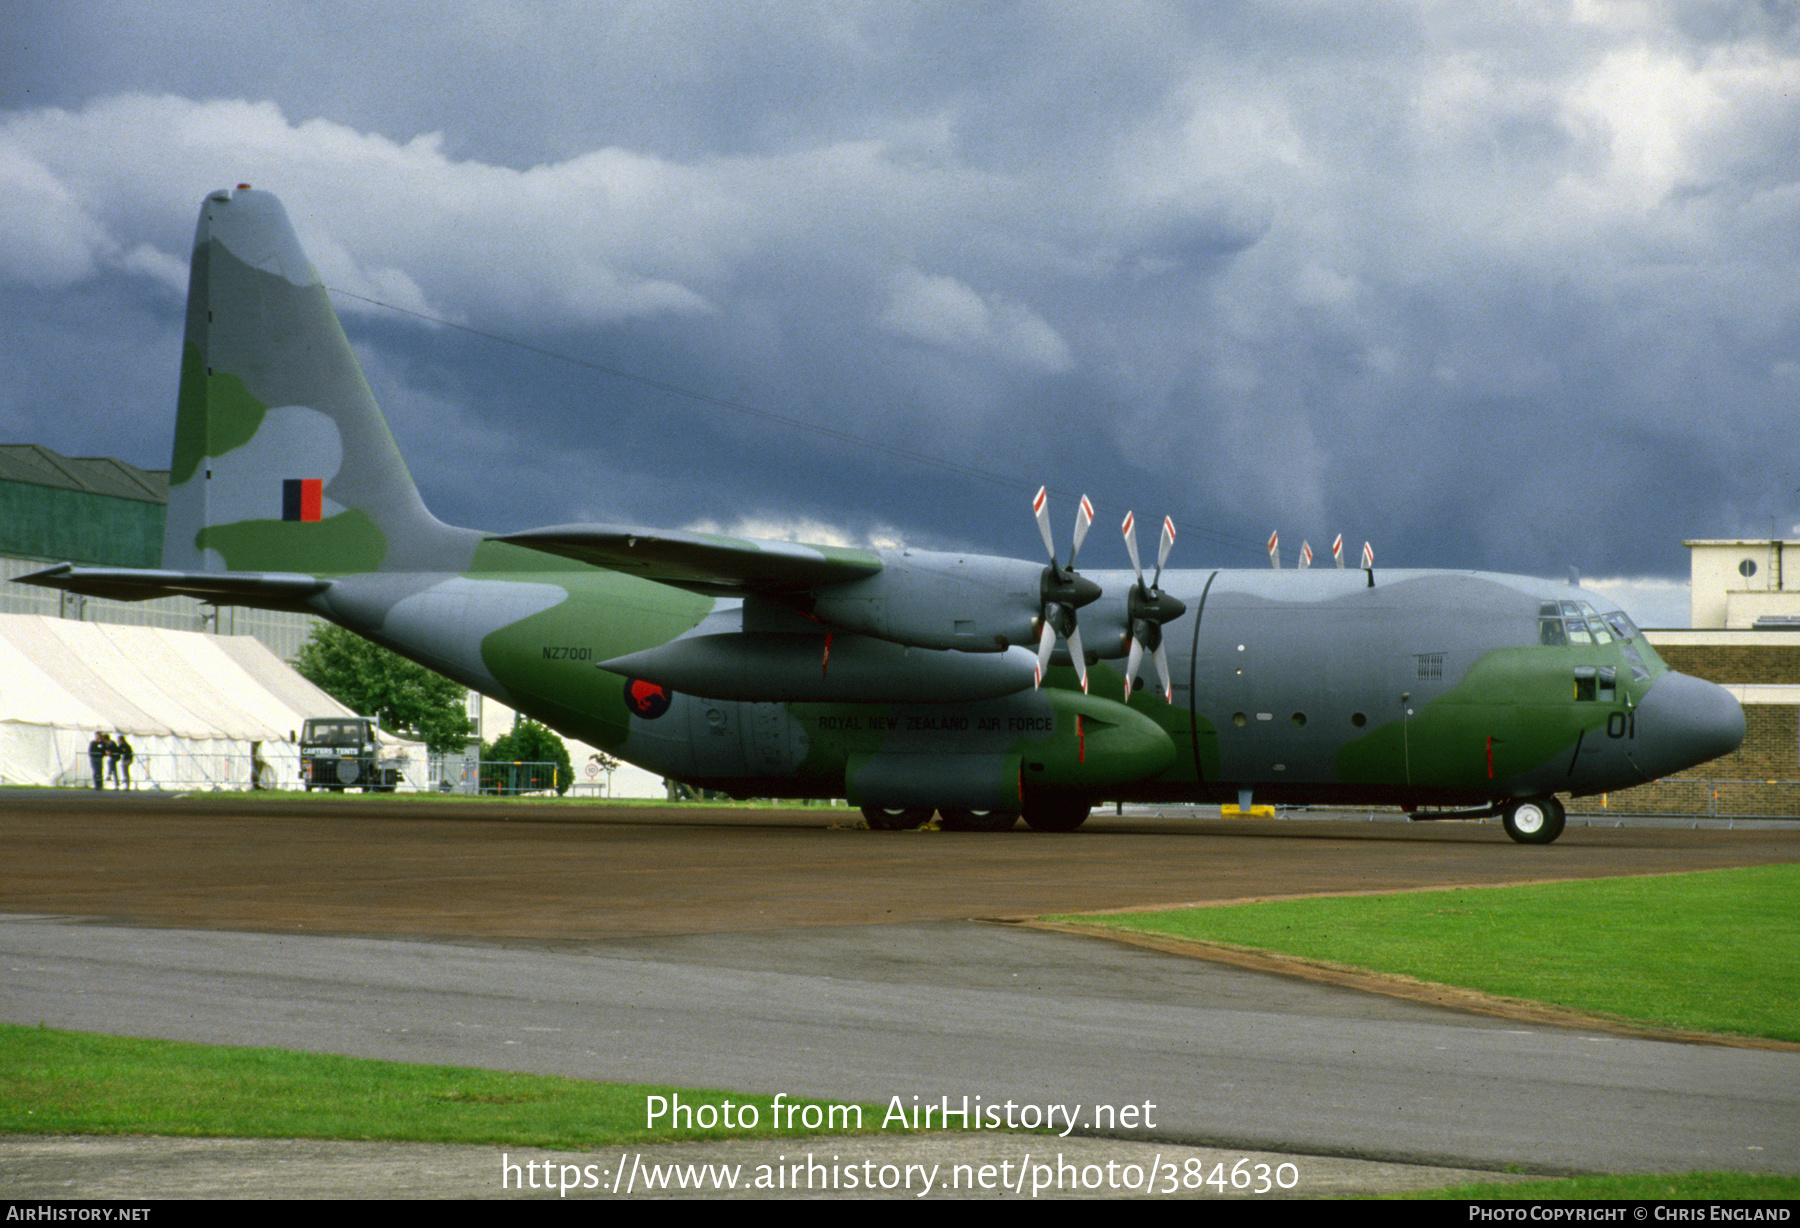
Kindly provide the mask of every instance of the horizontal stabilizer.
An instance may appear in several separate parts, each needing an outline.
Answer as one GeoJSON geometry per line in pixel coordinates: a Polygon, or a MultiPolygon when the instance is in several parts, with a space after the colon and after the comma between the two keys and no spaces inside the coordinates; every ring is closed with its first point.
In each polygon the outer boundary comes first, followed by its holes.
{"type": "Polygon", "coordinates": [[[15,581],[111,600],[140,601],[170,596],[187,596],[217,604],[244,604],[267,608],[298,606],[330,586],[328,581],[304,574],[255,572],[188,572],[148,569],[81,567],[65,563],[19,578],[15,581]]]}
{"type": "Polygon", "coordinates": [[[671,530],[654,530],[606,525],[568,525],[530,530],[491,538],[696,592],[725,596],[749,593],[795,593],[872,576],[882,569],[881,559],[872,551],[671,530]]]}

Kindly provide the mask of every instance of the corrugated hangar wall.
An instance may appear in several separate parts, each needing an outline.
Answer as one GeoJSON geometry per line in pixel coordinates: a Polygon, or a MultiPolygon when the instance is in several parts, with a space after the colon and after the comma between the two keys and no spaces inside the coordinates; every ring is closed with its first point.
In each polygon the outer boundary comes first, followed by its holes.
{"type": "Polygon", "coordinates": [[[0,444],[0,614],[35,614],[91,622],[254,636],[283,660],[291,660],[317,620],[307,616],[232,607],[212,608],[185,596],[129,603],[80,597],[5,581],[62,561],[104,566],[159,568],[166,510],[167,472],[144,470],[114,458],[72,458],[36,444],[0,444]]]}
{"type": "Polygon", "coordinates": [[[165,510],[161,503],[0,477],[0,553],[21,557],[117,566],[159,567],[165,510]]]}

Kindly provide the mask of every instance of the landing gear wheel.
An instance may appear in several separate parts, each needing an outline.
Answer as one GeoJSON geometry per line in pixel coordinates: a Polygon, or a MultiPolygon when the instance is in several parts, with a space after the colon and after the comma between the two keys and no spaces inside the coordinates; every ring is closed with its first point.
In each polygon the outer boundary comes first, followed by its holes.
{"type": "Polygon", "coordinates": [[[983,810],[939,809],[940,829],[952,831],[997,832],[1008,831],[1013,827],[1018,816],[1016,812],[1001,810],[983,810]]]}
{"type": "Polygon", "coordinates": [[[861,812],[870,830],[889,831],[914,830],[921,826],[931,818],[932,810],[913,808],[896,809],[863,807],[861,812]]]}
{"type": "Polygon", "coordinates": [[[1026,823],[1032,830],[1040,832],[1072,832],[1081,826],[1089,816],[1090,806],[1086,800],[1059,797],[1028,799],[1022,811],[1026,823]]]}
{"type": "Polygon", "coordinates": [[[1516,842],[1527,844],[1548,844],[1556,840],[1563,830],[1565,823],[1565,811],[1563,805],[1553,796],[1521,799],[1510,804],[1503,815],[1503,825],[1509,837],[1516,842]]]}

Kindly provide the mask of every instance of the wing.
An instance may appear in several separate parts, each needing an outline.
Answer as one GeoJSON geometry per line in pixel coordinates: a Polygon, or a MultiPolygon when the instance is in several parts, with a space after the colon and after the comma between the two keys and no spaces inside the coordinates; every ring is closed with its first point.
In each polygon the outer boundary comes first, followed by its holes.
{"type": "Polygon", "coordinates": [[[569,525],[537,529],[490,538],[708,595],[741,596],[750,593],[799,593],[872,576],[882,570],[882,560],[872,551],[671,530],[656,530],[608,525],[569,525]]]}

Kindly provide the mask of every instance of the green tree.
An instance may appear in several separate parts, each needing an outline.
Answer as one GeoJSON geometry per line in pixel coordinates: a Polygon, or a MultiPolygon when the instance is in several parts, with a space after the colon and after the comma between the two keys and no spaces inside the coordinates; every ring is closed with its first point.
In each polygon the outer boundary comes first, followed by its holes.
{"type": "MultiPolygon", "coordinates": [[[[520,719],[512,731],[499,737],[484,747],[483,760],[499,763],[549,763],[555,765],[555,787],[558,795],[566,793],[573,780],[572,763],[566,746],[560,737],[541,723],[528,719],[520,719]]],[[[549,780],[523,780],[515,783],[502,771],[495,779],[506,787],[536,792],[551,786],[549,780]]]]}
{"type": "Polygon", "coordinates": [[[422,739],[433,753],[458,753],[466,746],[472,727],[466,712],[467,690],[451,680],[335,625],[325,624],[315,628],[294,659],[297,672],[361,716],[376,716],[385,730],[422,739]]]}

